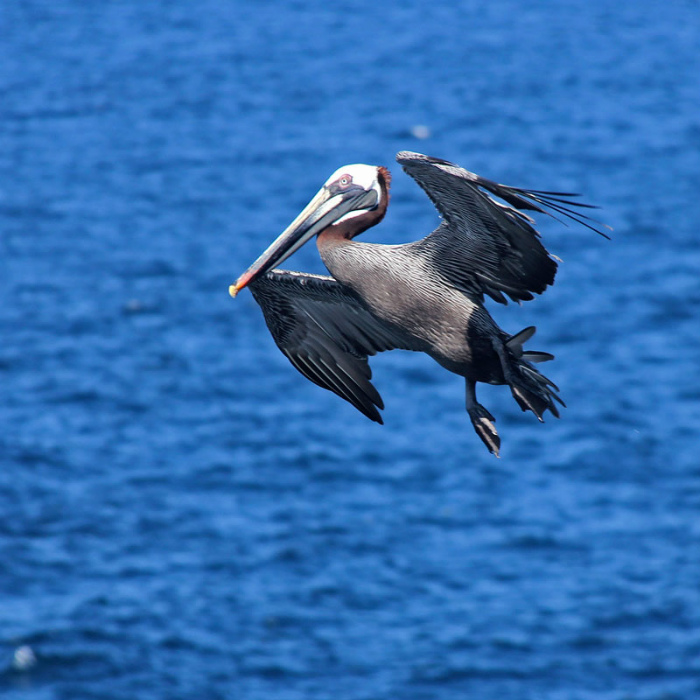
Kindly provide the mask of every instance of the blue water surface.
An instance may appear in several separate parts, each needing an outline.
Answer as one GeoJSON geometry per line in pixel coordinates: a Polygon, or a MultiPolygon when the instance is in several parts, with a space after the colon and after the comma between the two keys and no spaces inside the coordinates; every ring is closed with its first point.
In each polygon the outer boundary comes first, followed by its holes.
{"type": "MultiPolygon", "coordinates": [[[[77,0],[8,1],[0,11],[0,695],[11,700],[268,699],[687,700],[700,697],[700,219],[700,9],[695,1],[612,3],[607,0],[306,2],[220,0],[88,3],[77,0]],[[389,165],[394,174],[390,214],[366,239],[389,244],[418,239],[437,225],[437,215],[420,189],[391,163],[401,148],[446,158],[494,180],[537,189],[581,192],[615,230],[610,242],[580,227],[539,219],[547,248],[563,260],[555,287],[533,302],[492,310],[508,333],[537,324],[536,348],[557,354],[547,370],[569,405],[560,419],[540,424],[520,411],[505,387],[483,387],[479,396],[497,417],[504,444],[500,461],[487,454],[464,412],[464,383],[425,356],[396,352],[372,359],[375,381],[387,404],[383,428],[301,377],[277,350],[249,293],[230,300],[226,288],[293,218],[337,166],[357,162],[389,165]]],[[[287,265],[322,272],[316,249],[308,245],[287,265]]]]}

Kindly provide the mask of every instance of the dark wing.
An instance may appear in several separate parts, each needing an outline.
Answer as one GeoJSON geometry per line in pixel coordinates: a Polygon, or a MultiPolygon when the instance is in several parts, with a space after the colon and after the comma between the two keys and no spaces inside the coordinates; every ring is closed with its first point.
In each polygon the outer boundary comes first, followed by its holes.
{"type": "Polygon", "coordinates": [[[541,243],[539,234],[533,227],[534,220],[519,210],[528,210],[551,215],[554,211],[606,236],[588,222],[589,218],[569,207],[593,208],[588,205],[567,200],[575,194],[536,191],[510,187],[488,180],[446,161],[403,150],[395,158],[427,194],[444,219],[440,227],[428,237],[414,244],[423,254],[429,257],[447,280],[468,292],[488,294],[501,303],[507,303],[503,292],[516,301],[533,299],[533,293],[541,293],[554,281],[557,265],[541,243]],[[494,200],[488,192],[500,198],[504,203],[494,200]]]}
{"type": "Polygon", "coordinates": [[[277,345],[297,370],[314,383],[339,395],[373,421],[384,423],[378,410],[384,408],[381,397],[371,382],[371,372],[367,357],[382,351],[398,348],[410,349],[410,341],[402,337],[401,331],[385,323],[372,314],[357,294],[331,277],[278,270],[272,270],[248,285],[262,310],[268,327],[277,345]]]}

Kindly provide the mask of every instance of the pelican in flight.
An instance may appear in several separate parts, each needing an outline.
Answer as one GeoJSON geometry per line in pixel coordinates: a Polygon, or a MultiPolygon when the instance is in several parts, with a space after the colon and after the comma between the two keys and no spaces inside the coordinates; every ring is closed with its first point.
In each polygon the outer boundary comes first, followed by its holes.
{"type": "Polygon", "coordinates": [[[604,235],[571,207],[590,207],[570,200],[573,194],[520,189],[492,182],[447,161],[403,150],[395,159],[428,195],[443,219],[435,231],[421,240],[395,246],[354,241],[356,236],[383,220],[389,200],[390,172],[384,167],[356,164],[339,168],[298,216],[229,289],[232,296],[249,287],[280,350],[304,377],[348,401],[368,418],[382,424],[383,399],[372,384],[368,356],[395,348],[425,352],[444,368],[466,379],[466,408],[476,432],[492,454],[499,455],[500,441],[492,414],[476,400],[476,383],[508,385],[522,411],[531,411],[541,423],[546,410],[559,418],[558,404],[563,405],[556,385],[537,370],[534,364],[554,359],[552,354],[522,348],[536,331],[531,326],[511,336],[499,328],[484,305],[485,294],[500,303],[528,301],[553,283],[558,265],[541,243],[532,218],[520,210],[561,214],[604,235]],[[332,277],[273,269],[314,236],[322,260],[332,277]]]}

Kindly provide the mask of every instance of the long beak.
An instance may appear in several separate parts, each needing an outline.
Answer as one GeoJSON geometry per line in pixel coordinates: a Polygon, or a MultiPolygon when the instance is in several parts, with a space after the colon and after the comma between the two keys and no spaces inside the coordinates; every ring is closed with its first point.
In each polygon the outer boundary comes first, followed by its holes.
{"type": "Polygon", "coordinates": [[[228,290],[232,297],[258,277],[284,261],[310,239],[338,220],[345,214],[356,209],[372,207],[376,202],[376,194],[372,189],[368,192],[359,188],[332,195],[330,191],[324,186],[304,209],[283,232],[238,279],[228,290]]]}

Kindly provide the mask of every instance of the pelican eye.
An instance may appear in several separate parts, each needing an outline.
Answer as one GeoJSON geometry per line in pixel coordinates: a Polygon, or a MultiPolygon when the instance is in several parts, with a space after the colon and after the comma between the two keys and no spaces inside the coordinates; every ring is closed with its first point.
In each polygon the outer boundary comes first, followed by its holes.
{"type": "Polygon", "coordinates": [[[348,186],[352,183],[352,178],[351,176],[346,174],[342,176],[337,180],[337,184],[342,188],[344,188],[348,186]]]}

